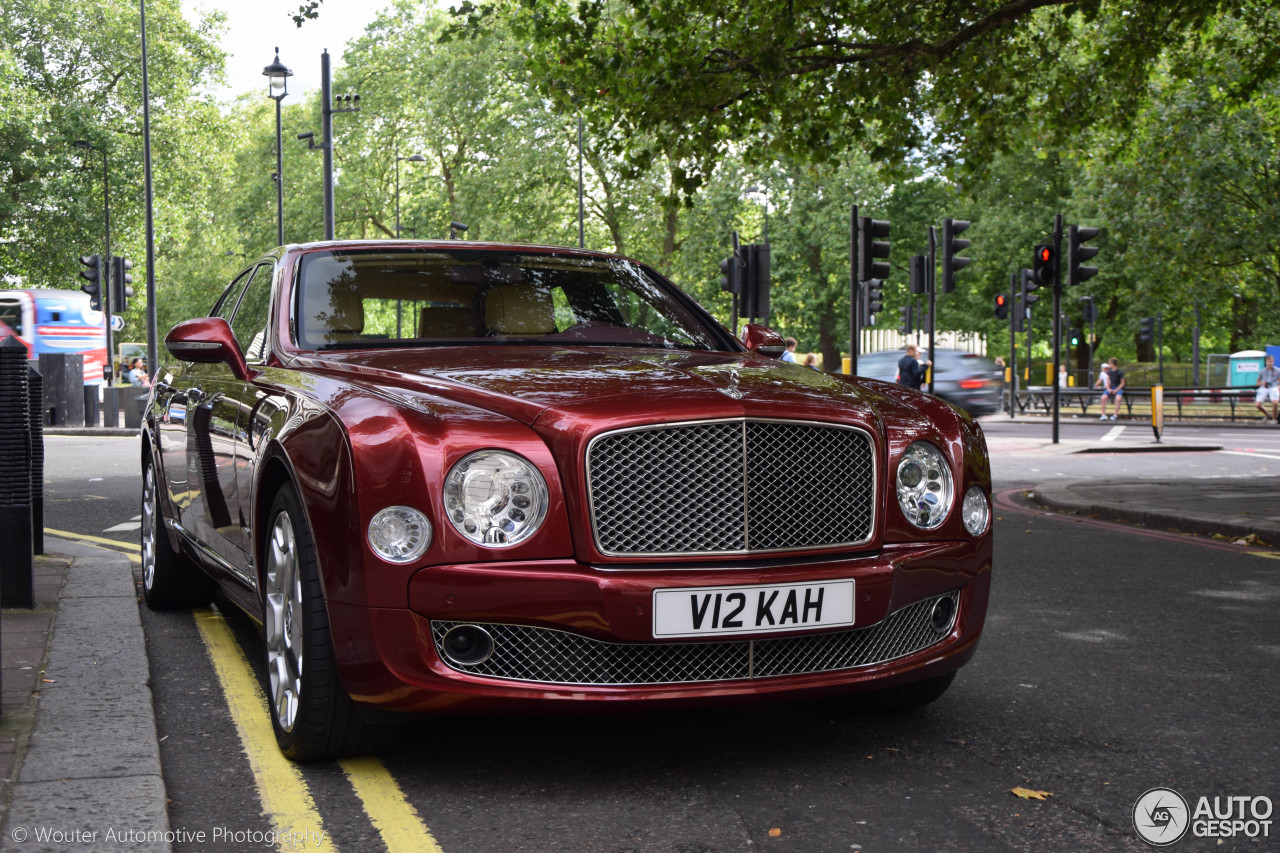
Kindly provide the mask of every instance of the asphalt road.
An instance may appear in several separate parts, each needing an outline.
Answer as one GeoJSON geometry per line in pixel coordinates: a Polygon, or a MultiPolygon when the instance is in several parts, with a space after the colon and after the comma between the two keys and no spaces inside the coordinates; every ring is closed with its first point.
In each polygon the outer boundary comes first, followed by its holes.
{"type": "MultiPolygon", "coordinates": [[[[1188,798],[1266,795],[1280,801],[1280,619],[1280,563],[1221,543],[1130,529],[1100,521],[1049,515],[1018,503],[1019,488],[1056,478],[1248,476],[1264,465],[1280,471],[1280,431],[1216,429],[1220,453],[1055,456],[1018,450],[1028,435],[1042,435],[1046,426],[989,424],[997,491],[995,570],[988,624],[978,653],[945,696],[924,710],[904,715],[859,715],[838,702],[787,704],[716,712],[588,717],[438,718],[415,725],[382,763],[443,851],[544,851],[1142,850],[1132,824],[1134,803],[1147,789],[1166,785],[1188,798]],[[1019,798],[1015,787],[1045,793],[1045,800],[1019,798]]],[[[144,612],[173,828],[267,831],[259,787],[192,614],[144,612]]],[[[47,457],[46,526],[136,543],[136,531],[110,530],[137,516],[136,439],[64,439],[47,457]]],[[[390,849],[337,763],[303,767],[303,778],[331,840],[341,851],[390,849]]],[[[1280,850],[1275,825],[1267,842],[1187,838],[1176,850],[1280,850]]],[[[251,623],[230,617],[246,658],[260,669],[263,652],[251,623]]],[[[175,844],[179,851],[246,849],[242,843],[175,844]]],[[[1113,427],[1078,424],[1096,434],[1113,427]]]]}

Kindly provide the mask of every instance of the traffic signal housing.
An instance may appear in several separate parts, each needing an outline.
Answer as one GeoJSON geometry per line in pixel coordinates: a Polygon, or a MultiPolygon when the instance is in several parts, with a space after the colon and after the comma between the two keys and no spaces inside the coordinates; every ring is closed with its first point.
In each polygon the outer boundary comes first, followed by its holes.
{"type": "Polygon", "coordinates": [[[124,314],[127,308],[128,299],[134,296],[134,289],[130,286],[133,280],[132,276],[129,272],[133,266],[133,261],[121,256],[114,256],[112,260],[112,272],[110,284],[110,307],[113,314],[124,314]]]}
{"type": "Polygon", "coordinates": [[[1149,316],[1140,318],[1139,325],[1139,341],[1142,343],[1148,343],[1153,340],[1154,318],[1149,316]]]}
{"type": "Polygon", "coordinates": [[[1007,294],[1003,293],[997,293],[994,298],[994,315],[996,319],[1002,320],[1007,319],[1009,312],[1009,298],[1007,294]]]}
{"type": "Polygon", "coordinates": [[[971,227],[969,221],[945,218],[943,222],[943,279],[941,292],[946,293],[954,292],[956,286],[955,273],[971,263],[971,259],[959,256],[959,252],[963,250],[971,244],[970,240],[955,236],[971,227]]]}
{"type": "Polygon", "coordinates": [[[872,278],[861,283],[862,306],[863,308],[862,321],[868,325],[873,324],[873,318],[883,310],[883,282],[879,279],[872,278]]]}
{"type": "Polygon", "coordinates": [[[868,281],[872,279],[886,279],[890,275],[891,269],[888,262],[880,259],[888,259],[892,245],[888,242],[877,238],[887,238],[890,234],[890,222],[866,217],[859,217],[859,281],[868,281]]]}
{"type": "Polygon", "coordinates": [[[1068,339],[1070,347],[1075,347],[1079,346],[1083,338],[1083,335],[1080,329],[1074,328],[1070,328],[1068,334],[1068,339]]]}
{"type": "Polygon", "coordinates": [[[909,336],[913,330],[913,314],[914,312],[912,304],[907,304],[899,307],[900,319],[899,332],[904,336],[909,336]]]}
{"type": "Polygon", "coordinates": [[[737,294],[742,294],[744,289],[744,265],[740,255],[736,252],[720,262],[720,268],[721,272],[720,285],[722,291],[737,294]]]}
{"type": "Polygon", "coordinates": [[[1056,279],[1056,255],[1054,247],[1048,244],[1036,245],[1033,266],[1033,276],[1038,286],[1054,285],[1056,279]]]}
{"type": "Polygon", "coordinates": [[[1084,265],[1083,262],[1095,256],[1099,251],[1098,247],[1084,245],[1085,242],[1097,236],[1099,229],[1094,227],[1071,225],[1069,229],[1069,248],[1068,281],[1069,286],[1077,285],[1099,273],[1097,267],[1084,265]]]}
{"type": "Polygon", "coordinates": [[[102,280],[103,267],[100,254],[78,257],[79,263],[85,267],[79,272],[79,276],[87,281],[79,288],[90,296],[90,305],[93,310],[101,310],[102,280]]]}
{"type": "Polygon", "coordinates": [[[924,294],[927,290],[926,267],[926,259],[924,255],[918,254],[911,257],[909,264],[909,292],[916,295],[924,294]]]}
{"type": "Polygon", "coordinates": [[[762,320],[767,320],[770,310],[771,268],[771,246],[767,244],[750,244],[741,247],[740,251],[743,258],[742,267],[742,281],[745,303],[742,312],[745,316],[762,320]]]}

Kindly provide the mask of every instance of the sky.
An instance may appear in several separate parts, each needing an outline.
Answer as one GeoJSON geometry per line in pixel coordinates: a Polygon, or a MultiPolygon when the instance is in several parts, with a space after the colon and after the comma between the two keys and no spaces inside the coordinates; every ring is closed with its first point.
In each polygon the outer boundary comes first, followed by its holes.
{"type": "Polygon", "coordinates": [[[183,13],[192,21],[202,12],[217,10],[225,12],[227,17],[220,44],[228,54],[226,68],[228,85],[209,90],[221,100],[230,101],[242,94],[259,92],[266,98],[267,81],[261,71],[274,60],[276,46],[280,51],[280,59],[295,75],[289,79],[287,104],[294,96],[320,90],[321,53],[327,48],[334,71],[341,66],[341,57],[347,42],[360,36],[379,11],[390,4],[377,0],[324,0],[319,9],[319,16],[296,27],[290,15],[296,12],[302,0],[181,0],[183,13]]]}

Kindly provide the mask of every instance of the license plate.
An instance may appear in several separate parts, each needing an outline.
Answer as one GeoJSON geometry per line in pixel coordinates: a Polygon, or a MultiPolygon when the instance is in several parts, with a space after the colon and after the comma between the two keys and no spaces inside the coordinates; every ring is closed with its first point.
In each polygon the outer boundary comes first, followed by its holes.
{"type": "Polygon", "coordinates": [[[804,583],[663,589],[653,591],[654,638],[695,637],[784,631],[854,625],[854,579],[845,579],[818,583],[804,583]]]}

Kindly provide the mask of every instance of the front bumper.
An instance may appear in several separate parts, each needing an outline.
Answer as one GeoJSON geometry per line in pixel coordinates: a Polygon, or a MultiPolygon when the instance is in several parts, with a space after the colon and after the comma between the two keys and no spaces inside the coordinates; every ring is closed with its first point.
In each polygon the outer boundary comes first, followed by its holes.
{"type": "Polygon", "coordinates": [[[952,671],[973,655],[985,617],[990,577],[990,536],[981,541],[887,546],[872,554],[804,563],[775,560],[730,568],[682,565],[656,570],[603,570],[565,560],[437,567],[420,570],[410,582],[409,609],[370,608],[330,603],[330,618],[344,684],[357,702],[399,711],[506,711],[634,705],[705,703],[772,696],[805,696],[878,689],[952,671]],[[843,578],[855,579],[856,623],[850,628],[654,641],[650,610],[653,589],[822,581],[843,578]],[[440,638],[452,625],[481,625],[495,640],[494,656],[476,665],[453,664],[441,652],[440,638]],[[955,602],[955,619],[938,631],[929,621],[939,601],[955,602]]]}

